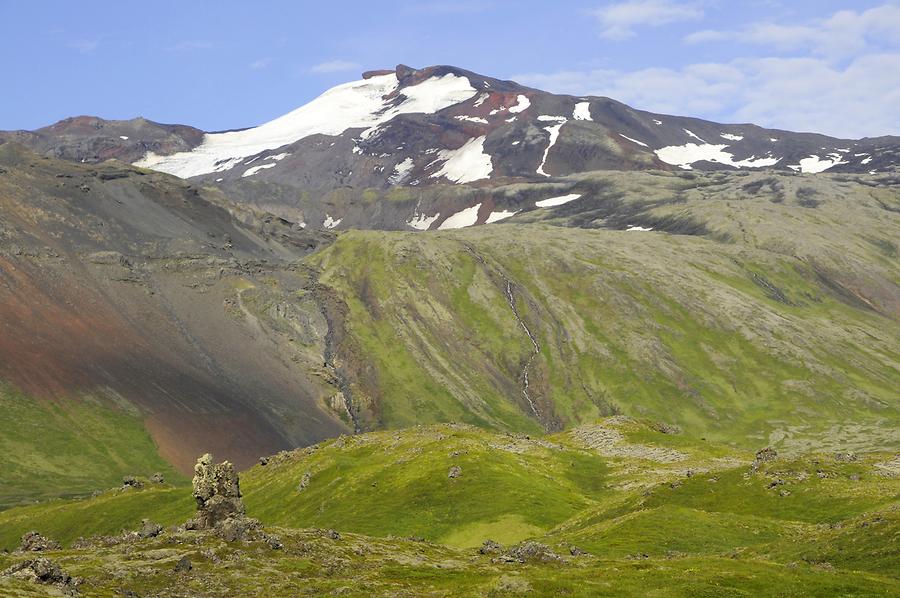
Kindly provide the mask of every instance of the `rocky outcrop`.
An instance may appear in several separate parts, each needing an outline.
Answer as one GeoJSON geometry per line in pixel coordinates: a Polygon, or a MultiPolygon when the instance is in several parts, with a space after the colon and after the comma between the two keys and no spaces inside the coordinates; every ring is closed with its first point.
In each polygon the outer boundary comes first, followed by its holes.
{"type": "Polygon", "coordinates": [[[72,595],[77,594],[77,587],[83,581],[79,578],[74,578],[67,573],[56,563],[44,557],[40,557],[15,564],[3,571],[0,575],[31,581],[35,583],[55,586],[63,590],[65,594],[72,595]]]}
{"type": "Polygon", "coordinates": [[[57,550],[61,548],[60,544],[43,536],[35,531],[30,531],[22,536],[20,546],[16,552],[38,552],[50,550],[57,550]]]}
{"type": "Polygon", "coordinates": [[[209,530],[228,542],[257,540],[267,542],[272,547],[282,547],[277,538],[271,542],[258,520],[246,517],[238,476],[233,464],[227,461],[214,465],[211,454],[205,454],[196,462],[193,483],[193,496],[197,504],[197,515],[185,524],[185,529],[194,530],[209,530]]]}
{"type": "Polygon", "coordinates": [[[233,464],[227,461],[213,465],[212,456],[207,453],[200,458],[195,466],[195,474],[193,478],[193,496],[197,504],[197,514],[189,523],[188,528],[202,530],[213,529],[227,520],[244,518],[245,509],[241,496],[238,477],[233,464]]]}

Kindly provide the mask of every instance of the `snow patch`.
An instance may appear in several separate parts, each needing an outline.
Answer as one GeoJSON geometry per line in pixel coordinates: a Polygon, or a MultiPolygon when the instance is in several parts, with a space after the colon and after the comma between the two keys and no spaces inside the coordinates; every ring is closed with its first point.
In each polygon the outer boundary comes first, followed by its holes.
{"type": "Polygon", "coordinates": [[[620,133],[619,135],[625,139],[630,141],[636,144],[640,145],[644,147],[649,147],[647,144],[632,138],[620,133]]]}
{"type": "Polygon", "coordinates": [[[264,159],[269,160],[279,161],[291,155],[291,153],[285,152],[282,153],[268,156],[264,159]]]}
{"type": "Polygon", "coordinates": [[[627,232],[636,231],[648,232],[653,230],[652,227],[647,227],[647,228],[639,226],[629,226],[626,230],[627,232]]]}
{"type": "Polygon", "coordinates": [[[590,102],[580,102],[575,105],[573,116],[573,120],[579,120],[590,121],[592,120],[590,112],[590,102]]]}
{"type": "Polygon", "coordinates": [[[521,113],[525,110],[530,107],[531,103],[528,97],[521,94],[517,96],[517,104],[513,106],[508,109],[510,113],[515,114],[521,113]]]}
{"type": "Polygon", "coordinates": [[[691,131],[686,128],[682,130],[691,137],[696,139],[702,142],[703,143],[707,143],[703,139],[698,136],[691,131]]]}
{"type": "Polygon", "coordinates": [[[414,162],[411,157],[407,157],[401,162],[396,165],[391,176],[389,176],[388,181],[390,184],[395,185],[402,183],[414,166],[414,162]]]}
{"type": "Polygon", "coordinates": [[[342,222],[342,218],[337,219],[333,219],[331,216],[326,213],[326,218],[322,226],[328,229],[332,229],[338,226],[342,222]]]}
{"type": "Polygon", "coordinates": [[[870,156],[862,160],[861,163],[863,165],[869,164],[874,159],[870,156]]]}
{"type": "Polygon", "coordinates": [[[491,155],[484,153],[484,144],[486,136],[469,139],[461,148],[454,150],[443,150],[438,153],[438,160],[445,160],[440,170],[431,175],[431,178],[438,178],[442,176],[457,183],[466,183],[490,177],[493,169],[491,155]]]}
{"type": "Polygon", "coordinates": [[[726,165],[738,168],[746,167],[751,168],[758,168],[772,166],[778,163],[782,159],[769,156],[758,158],[754,156],[744,160],[735,161],[733,154],[723,151],[728,145],[701,144],[689,143],[682,146],[668,146],[654,151],[660,160],[668,164],[675,165],[687,170],[692,169],[691,165],[698,161],[707,161],[726,165]]]}
{"type": "Polygon", "coordinates": [[[473,107],[478,107],[482,105],[489,97],[489,93],[483,93],[479,95],[478,99],[474,102],[473,107]]]}
{"type": "Polygon", "coordinates": [[[736,135],[727,133],[723,133],[719,135],[721,138],[732,141],[739,141],[743,140],[744,137],[741,135],[736,135]]]}
{"type": "Polygon", "coordinates": [[[401,114],[414,113],[433,113],[469,99],[477,93],[467,78],[449,74],[442,77],[432,77],[416,85],[402,88],[403,101],[395,106],[386,96],[398,89],[400,83],[394,73],[336,86],[305,105],[281,117],[252,129],[204,135],[203,142],[193,150],[162,157],[150,151],[135,165],[151,168],[185,178],[232,168],[244,157],[285,146],[314,134],[337,135],[354,128],[364,128],[363,139],[376,132],[378,126],[401,114]]]}
{"type": "Polygon", "coordinates": [[[569,195],[560,196],[546,199],[535,202],[535,205],[540,208],[558,206],[578,199],[583,195],[579,194],[567,194],[569,195]]]}
{"type": "Polygon", "coordinates": [[[270,163],[269,163],[251,167],[244,171],[244,172],[241,176],[243,178],[252,176],[262,170],[274,167],[278,164],[270,163]]]}
{"type": "Polygon", "coordinates": [[[495,222],[508,218],[517,214],[522,210],[508,211],[503,210],[499,211],[491,212],[486,221],[485,224],[489,224],[495,222]]]}
{"type": "Polygon", "coordinates": [[[123,140],[127,140],[130,138],[127,136],[123,136],[125,135],[118,137],[123,140]]]}
{"type": "Polygon", "coordinates": [[[450,216],[438,227],[439,230],[456,229],[463,228],[474,225],[477,222],[478,214],[482,204],[479,203],[450,216]]]}
{"type": "Polygon", "coordinates": [[[545,165],[549,155],[550,149],[554,146],[558,139],[562,127],[567,121],[564,117],[559,117],[539,116],[537,120],[552,121],[557,121],[558,124],[543,128],[549,135],[549,142],[543,154],[541,163],[536,170],[537,173],[546,177],[552,176],[544,170],[545,165]]]}
{"type": "Polygon", "coordinates": [[[412,228],[419,230],[428,230],[433,222],[434,222],[440,217],[440,213],[438,213],[433,216],[427,216],[423,214],[414,213],[413,217],[405,223],[412,228]]]}
{"type": "Polygon", "coordinates": [[[653,121],[657,126],[661,126],[663,124],[662,121],[655,119],[653,119],[653,121]]]}
{"type": "Polygon", "coordinates": [[[461,121],[465,121],[478,123],[483,124],[489,124],[487,120],[480,117],[476,117],[465,115],[454,116],[454,118],[461,121]]]}
{"type": "Polygon", "coordinates": [[[849,163],[842,160],[842,156],[837,153],[831,153],[826,159],[815,155],[799,160],[799,167],[801,173],[818,173],[823,172],[835,166],[849,163]]]}

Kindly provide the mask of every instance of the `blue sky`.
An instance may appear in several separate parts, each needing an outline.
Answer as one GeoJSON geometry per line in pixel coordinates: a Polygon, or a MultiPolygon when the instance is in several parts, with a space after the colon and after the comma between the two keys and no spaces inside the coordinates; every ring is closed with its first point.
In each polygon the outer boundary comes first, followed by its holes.
{"type": "Polygon", "coordinates": [[[819,0],[733,2],[724,0],[510,1],[331,2],[158,0],[149,3],[0,0],[0,49],[4,58],[5,89],[0,95],[0,129],[37,128],[71,115],[92,114],[108,118],[143,116],[155,121],[190,124],[208,131],[253,126],[292,110],[335,84],[358,78],[361,70],[390,67],[400,62],[415,66],[450,64],[558,92],[606,95],[648,110],[848,136],[900,134],[900,2],[893,0],[843,2],[819,0]]]}

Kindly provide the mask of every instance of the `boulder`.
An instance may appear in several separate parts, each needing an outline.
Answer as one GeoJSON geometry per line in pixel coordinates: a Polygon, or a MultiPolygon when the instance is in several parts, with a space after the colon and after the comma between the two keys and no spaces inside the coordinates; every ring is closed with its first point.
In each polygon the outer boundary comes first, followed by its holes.
{"type": "Polygon", "coordinates": [[[177,562],[174,568],[175,572],[184,573],[191,571],[192,567],[192,564],[190,560],[186,555],[177,562]]]}
{"type": "Polygon", "coordinates": [[[153,538],[158,536],[163,532],[163,527],[159,524],[150,521],[146,519],[143,519],[141,528],[137,532],[140,538],[143,539],[153,538]]]}
{"type": "Polygon", "coordinates": [[[462,471],[459,466],[452,466],[449,470],[448,474],[448,478],[453,479],[461,477],[462,471]]]}

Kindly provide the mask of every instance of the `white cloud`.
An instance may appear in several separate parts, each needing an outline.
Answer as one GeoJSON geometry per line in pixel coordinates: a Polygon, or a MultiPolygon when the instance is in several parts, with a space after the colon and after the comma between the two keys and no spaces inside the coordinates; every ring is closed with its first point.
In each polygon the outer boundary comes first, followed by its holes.
{"type": "Polygon", "coordinates": [[[577,95],[605,95],[645,110],[731,122],[750,122],[766,127],[819,132],[841,137],[875,136],[900,133],[900,6],[885,5],[860,12],[843,10],[823,19],[798,24],[761,23],[751,24],[738,31],[701,30],[685,38],[689,43],[710,43],[724,41],[765,46],[768,56],[753,55],[722,62],[691,64],[676,68],[650,68],[633,71],[604,70],[574,71],[518,76],[523,83],[552,91],[577,95]]]}
{"type": "Polygon", "coordinates": [[[820,19],[806,23],[786,25],[768,22],[753,23],[737,31],[703,30],[686,36],[685,41],[692,44],[714,42],[739,42],[764,46],[777,52],[804,51],[832,59],[840,59],[854,56],[873,49],[900,48],[900,6],[884,5],[860,12],[842,10],[825,19],[820,19]]]}
{"type": "Polygon", "coordinates": [[[311,73],[321,74],[325,74],[349,71],[361,70],[361,66],[356,63],[344,60],[330,60],[313,66],[309,69],[311,73]]]}
{"type": "Polygon", "coordinates": [[[726,122],[751,122],[765,127],[818,132],[843,137],[875,136],[900,133],[900,54],[878,54],[860,57],[843,66],[837,66],[820,57],[795,58],[779,57],[737,60],[726,63],[695,64],[676,69],[654,68],[630,72],[611,70],[576,71],[547,74],[520,75],[514,79],[536,87],[560,93],[608,96],[638,108],[661,113],[700,117],[726,122]]]}
{"type": "Polygon", "coordinates": [[[696,6],[675,2],[671,0],[630,0],[609,5],[591,12],[601,24],[601,37],[613,40],[623,40],[635,36],[635,29],[641,26],[659,26],[675,22],[697,19],[703,16],[703,12],[696,6]]]}
{"type": "Polygon", "coordinates": [[[272,59],[267,57],[266,58],[262,58],[254,61],[249,64],[250,69],[255,70],[259,70],[267,68],[271,63],[272,59]]]}

